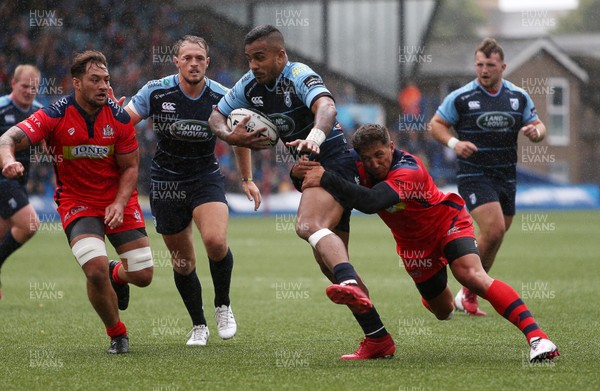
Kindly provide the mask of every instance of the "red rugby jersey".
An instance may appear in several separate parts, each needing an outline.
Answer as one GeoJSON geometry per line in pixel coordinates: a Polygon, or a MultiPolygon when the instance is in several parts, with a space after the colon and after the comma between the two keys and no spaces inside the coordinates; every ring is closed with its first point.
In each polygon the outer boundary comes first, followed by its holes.
{"type": "MultiPolygon", "coordinates": [[[[67,199],[81,200],[90,205],[99,208],[104,208],[113,202],[117,194],[119,183],[119,171],[114,154],[126,154],[135,151],[138,147],[135,131],[130,118],[126,111],[111,99],[101,109],[94,120],[76,103],[74,95],[70,95],[62,98],[52,105],[42,108],[17,125],[21,129],[25,132],[32,145],[45,140],[52,155],[57,184],[55,195],[55,202],[67,199]]],[[[137,191],[133,190],[132,199],[137,198],[137,191]]]]}
{"type": "MultiPolygon", "coordinates": [[[[440,228],[449,216],[453,215],[464,206],[464,201],[459,195],[452,193],[445,194],[439,190],[419,158],[406,152],[395,149],[393,157],[392,165],[385,181],[394,191],[398,193],[401,201],[397,204],[385,210],[378,212],[379,216],[391,230],[398,244],[423,240],[427,241],[431,239],[433,235],[437,235],[440,228]]],[[[369,188],[374,186],[361,161],[357,161],[360,180],[360,184],[369,188]]]]}

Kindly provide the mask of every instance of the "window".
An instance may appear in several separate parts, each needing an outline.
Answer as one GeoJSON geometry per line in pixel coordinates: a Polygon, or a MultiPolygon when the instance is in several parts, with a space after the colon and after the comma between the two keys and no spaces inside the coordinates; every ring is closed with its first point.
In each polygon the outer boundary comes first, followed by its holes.
{"type": "Polygon", "coordinates": [[[548,136],[548,143],[552,145],[567,146],[570,140],[569,133],[569,85],[566,79],[551,78],[548,83],[550,87],[546,97],[547,101],[547,105],[548,119],[544,122],[547,128],[548,136]]]}

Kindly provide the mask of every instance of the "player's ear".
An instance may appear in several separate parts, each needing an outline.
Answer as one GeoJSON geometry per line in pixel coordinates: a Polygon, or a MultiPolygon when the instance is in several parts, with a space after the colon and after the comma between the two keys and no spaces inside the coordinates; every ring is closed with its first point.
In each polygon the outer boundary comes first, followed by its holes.
{"type": "Polygon", "coordinates": [[[207,57],[206,62],[206,66],[208,69],[208,67],[210,63],[210,57],[207,57]]]}
{"type": "Polygon", "coordinates": [[[74,77],[73,76],[72,81],[74,90],[79,90],[81,86],[81,82],[78,78],[74,77]]]}

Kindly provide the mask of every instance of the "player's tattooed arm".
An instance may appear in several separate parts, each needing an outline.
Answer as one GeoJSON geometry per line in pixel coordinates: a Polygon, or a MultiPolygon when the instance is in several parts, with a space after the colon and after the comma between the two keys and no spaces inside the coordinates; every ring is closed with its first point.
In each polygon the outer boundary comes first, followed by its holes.
{"type": "Polygon", "coordinates": [[[328,96],[322,96],[317,99],[313,102],[311,109],[315,116],[314,123],[314,127],[322,130],[326,135],[329,134],[335,123],[337,112],[335,104],[332,98],[328,96]]]}
{"type": "Polygon", "coordinates": [[[29,139],[23,131],[18,126],[13,126],[4,133],[0,138],[0,167],[2,168],[2,172],[5,177],[12,178],[18,177],[24,175],[24,168],[22,164],[15,161],[15,151],[21,150],[27,148],[30,144],[29,139]]]}

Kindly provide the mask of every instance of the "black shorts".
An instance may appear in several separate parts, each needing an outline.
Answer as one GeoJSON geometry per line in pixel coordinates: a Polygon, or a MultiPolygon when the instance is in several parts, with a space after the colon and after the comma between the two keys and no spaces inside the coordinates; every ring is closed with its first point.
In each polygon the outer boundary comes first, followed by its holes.
{"type": "Polygon", "coordinates": [[[4,219],[8,219],[14,215],[18,211],[29,204],[28,196],[26,190],[20,185],[19,181],[2,178],[0,181],[0,217],[4,219]]]}
{"type": "Polygon", "coordinates": [[[499,202],[505,216],[515,216],[516,182],[510,182],[497,178],[482,176],[461,178],[458,183],[458,189],[459,193],[466,203],[468,210],[471,211],[481,205],[492,202],[499,202]]]}
{"type": "MultiPolygon", "coordinates": [[[[92,234],[104,238],[105,234],[105,226],[103,220],[98,217],[94,217],[84,216],[73,221],[66,227],[65,232],[69,243],[78,236],[84,234],[92,234]]],[[[106,235],[115,249],[126,243],[128,243],[143,237],[147,237],[147,234],[144,228],[139,228],[131,230],[119,232],[106,235]]]]}
{"type": "MultiPolygon", "coordinates": [[[[415,283],[416,286],[422,297],[427,300],[433,299],[443,292],[447,285],[447,267],[444,266],[435,274],[427,280],[420,283],[415,283]]],[[[450,265],[455,260],[467,254],[475,254],[479,255],[477,244],[475,239],[467,237],[462,237],[449,242],[444,249],[444,255],[450,265]]]]}
{"type": "Polygon", "coordinates": [[[157,232],[161,234],[168,235],[179,233],[189,225],[192,219],[193,210],[198,206],[210,202],[220,202],[227,204],[225,193],[224,177],[219,170],[208,175],[185,181],[175,181],[151,180],[150,199],[151,212],[157,232]]]}
{"type": "MultiPolygon", "coordinates": [[[[354,159],[349,151],[344,152],[344,153],[321,160],[318,160],[325,169],[335,172],[339,176],[353,183],[356,183],[356,178],[358,177],[358,173],[354,159]]],[[[344,211],[335,229],[344,232],[350,232],[350,218],[352,209],[348,208],[344,208],[344,211]]],[[[337,202],[341,201],[336,198],[337,202]]]]}

